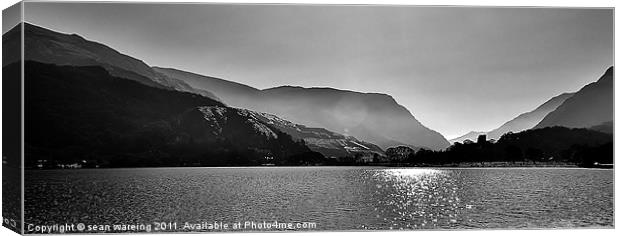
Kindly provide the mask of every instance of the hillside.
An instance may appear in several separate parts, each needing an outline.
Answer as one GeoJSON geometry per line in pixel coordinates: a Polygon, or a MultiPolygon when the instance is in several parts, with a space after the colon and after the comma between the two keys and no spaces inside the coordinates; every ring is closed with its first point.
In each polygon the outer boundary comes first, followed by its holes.
{"type": "Polygon", "coordinates": [[[261,90],[244,85],[220,79],[172,69],[156,68],[158,72],[186,82],[199,88],[211,90],[228,105],[272,114],[295,123],[311,127],[321,127],[348,136],[352,136],[363,141],[376,144],[383,149],[393,146],[403,145],[440,149],[447,147],[449,143],[441,134],[426,127],[417,120],[406,108],[399,104],[390,95],[374,93],[365,93],[327,88],[308,88],[285,86],[261,90]]]}
{"type": "MultiPolygon", "coordinates": [[[[199,94],[215,100],[219,100],[216,96],[206,90],[196,89],[190,86],[183,81],[171,78],[155,71],[143,61],[121,53],[105,45],[96,42],[90,41],[76,34],[65,34],[57,32],[34,25],[28,23],[24,23],[24,60],[29,60],[58,65],[85,66],[99,66],[105,68],[111,75],[134,80],[149,86],[199,94]]],[[[17,46],[12,44],[19,42],[19,34],[13,33],[17,31],[18,25],[3,35],[3,47],[7,48],[17,46]]],[[[19,60],[19,55],[14,55],[3,58],[3,66],[19,60]]]]}
{"type": "MultiPolygon", "coordinates": [[[[134,166],[173,166],[196,165],[200,166],[259,165],[268,161],[277,164],[295,165],[320,162],[323,155],[311,151],[308,147],[268,124],[253,118],[244,111],[226,107],[220,102],[195,94],[150,87],[134,81],[112,76],[105,68],[94,66],[59,66],[28,61],[25,65],[27,98],[25,102],[26,122],[26,165],[33,166],[37,160],[46,160],[50,163],[71,163],[84,160],[95,165],[111,167],[134,166]],[[205,115],[211,111],[221,112],[215,117],[205,115]],[[267,161],[264,157],[274,157],[267,161]]],[[[9,74],[20,73],[18,64],[11,64],[2,69],[9,74]]]]}
{"type": "Polygon", "coordinates": [[[613,67],[610,67],[597,81],[587,85],[581,89],[563,103],[552,112],[547,115],[542,121],[535,126],[535,128],[540,128],[556,126],[560,126],[574,128],[588,128],[594,126],[600,125],[606,122],[613,121],[613,67]]]}
{"type": "Polygon", "coordinates": [[[518,132],[533,128],[535,126],[547,115],[558,107],[565,101],[574,95],[574,93],[564,93],[559,95],[552,98],[535,109],[529,112],[521,114],[515,118],[505,123],[499,127],[487,133],[487,138],[492,139],[498,140],[503,134],[510,132],[518,132]]]}

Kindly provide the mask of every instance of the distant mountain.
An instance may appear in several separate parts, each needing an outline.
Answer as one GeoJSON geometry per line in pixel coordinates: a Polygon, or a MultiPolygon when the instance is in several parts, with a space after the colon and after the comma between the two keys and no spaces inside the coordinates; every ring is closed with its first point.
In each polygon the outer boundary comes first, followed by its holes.
{"type": "Polygon", "coordinates": [[[467,139],[471,140],[475,142],[478,136],[482,134],[487,135],[487,139],[492,139],[499,140],[501,136],[509,132],[515,133],[530,129],[540,122],[545,116],[554,110],[559,106],[567,99],[571,97],[574,93],[564,93],[552,98],[535,109],[529,112],[521,114],[515,118],[505,123],[499,127],[488,132],[480,132],[472,131],[460,137],[450,140],[451,143],[462,142],[467,139]]]}
{"type": "Polygon", "coordinates": [[[587,85],[577,92],[571,97],[567,99],[563,103],[550,113],[540,122],[533,128],[540,128],[556,126],[560,126],[572,128],[587,128],[603,124],[604,122],[613,121],[613,67],[609,67],[599,80],[587,85]]]}
{"type": "Polygon", "coordinates": [[[454,143],[457,142],[462,143],[466,140],[470,140],[471,141],[476,142],[479,135],[486,135],[486,132],[470,131],[470,132],[466,134],[456,138],[450,140],[450,143],[454,143]]]}
{"type": "Polygon", "coordinates": [[[590,127],[588,129],[601,132],[604,133],[612,134],[614,133],[613,126],[613,121],[602,122],[601,124],[590,127]]]}
{"type": "MultiPolygon", "coordinates": [[[[146,85],[154,87],[194,93],[199,94],[216,100],[220,100],[211,93],[205,90],[197,89],[193,88],[183,81],[171,78],[155,71],[149,66],[142,61],[123,54],[105,45],[95,42],[87,40],[76,34],[65,34],[46,29],[29,23],[24,23],[24,44],[25,42],[24,60],[29,60],[59,65],[86,66],[100,66],[104,68],[112,75],[134,80],[146,85]]],[[[16,32],[19,25],[3,35],[3,48],[12,47],[20,45],[11,45],[21,40],[14,40],[20,36],[16,32]]],[[[3,66],[19,60],[19,55],[13,55],[8,57],[3,58],[3,66]]]]}
{"type": "Polygon", "coordinates": [[[182,80],[195,87],[211,91],[229,105],[272,114],[295,123],[305,125],[309,127],[321,127],[348,136],[352,136],[369,143],[373,143],[384,149],[392,146],[405,145],[416,147],[424,147],[434,149],[441,149],[449,146],[448,141],[439,133],[424,126],[405,108],[388,95],[375,93],[364,93],[326,88],[307,88],[286,86],[260,90],[241,84],[173,69],[155,68],[155,70],[170,77],[182,80]]]}
{"type": "Polygon", "coordinates": [[[571,128],[589,128],[603,132],[609,133],[613,132],[613,66],[606,71],[606,72],[599,80],[586,86],[576,93],[565,93],[554,97],[532,111],[522,114],[498,127],[498,128],[488,132],[471,132],[458,138],[452,139],[450,143],[459,142],[463,142],[466,138],[474,141],[477,136],[481,134],[486,134],[488,139],[494,139],[498,140],[503,134],[510,132],[518,132],[534,128],[538,128],[554,126],[563,126],[571,128]]]}
{"type": "MultiPolygon", "coordinates": [[[[25,101],[25,125],[26,166],[34,166],[37,160],[46,160],[50,163],[73,163],[84,160],[90,163],[110,167],[139,166],[180,166],[191,165],[210,166],[275,164],[292,165],[320,163],[323,159],[322,155],[312,151],[302,142],[281,131],[270,124],[253,116],[245,110],[226,107],[218,101],[191,93],[157,88],[112,75],[104,68],[97,66],[60,66],[30,61],[25,61],[25,93],[29,94],[25,101]]],[[[19,76],[20,70],[19,62],[3,67],[5,75],[19,76]]]]}
{"type": "Polygon", "coordinates": [[[487,133],[487,139],[494,139],[498,140],[503,134],[510,132],[518,132],[533,128],[537,124],[548,114],[553,111],[559,106],[567,99],[574,95],[574,93],[564,93],[552,98],[538,107],[532,111],[525,113],[521,114],[512,120],[508,121],[498,128],[491,131],[487,133]]]}
{"type": "MultiPolygon", "coordinates": [[[[246,110],[257,118],[269,123],[284,132],[299,140],[303,139],[310,149],[321,153],[327,156],[349,156],[357,152],[369,151],[383,154],[383,150],[374,144],[361,141],[352,136],[347,136],[321,128],[306,127],[305,125],[297,124],[268,113],[246,110]]],[[[158,72],[173,78],[181,78],[193,87],[204,88],[215,91],[216,95],[226,101],[229,105],[241,107],[246,107],[251,106],[249,101],[257,101],[262,98],[262,91],[246,85],[216,78],[203,76],[175,69],[155,67],[152,67],[158,72]]]]}

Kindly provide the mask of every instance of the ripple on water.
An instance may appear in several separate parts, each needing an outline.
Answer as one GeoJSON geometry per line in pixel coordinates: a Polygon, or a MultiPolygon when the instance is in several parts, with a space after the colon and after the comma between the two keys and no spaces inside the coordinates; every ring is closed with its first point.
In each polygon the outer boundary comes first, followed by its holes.
{"type": "Polygon", "coordinates": [[[317,222],[319,230],[501,228],[532,228],[613,227],[613,171],[582,169],[475,169],[348,167],[279,168],[167,168],[76,170],[28,170],[26,177],[25,213],[27,223],[41,224],[74,222],[93,223],[146,223],[156,221],[191,222],[213,220],[233,222],[247,220],[261,221],[277,220],[283,222],[317,222]]]}

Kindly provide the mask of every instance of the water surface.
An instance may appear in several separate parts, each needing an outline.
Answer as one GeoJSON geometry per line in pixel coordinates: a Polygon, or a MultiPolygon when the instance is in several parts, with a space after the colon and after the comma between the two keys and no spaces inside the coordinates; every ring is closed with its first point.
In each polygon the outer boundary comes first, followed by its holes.
{"type": "Polygon", "coordinates": [[[613,170],[557,168],[393,168],[371,167],[259,167],[255,168],[164,168],[61,170],[26,170],[26,223],[39,224],[78,222],[89,224],[220,221],[225,222],[252,221],[317,222],[316,230],[421,229],[516,228],[536,228],[613,227],[613,170]]]}

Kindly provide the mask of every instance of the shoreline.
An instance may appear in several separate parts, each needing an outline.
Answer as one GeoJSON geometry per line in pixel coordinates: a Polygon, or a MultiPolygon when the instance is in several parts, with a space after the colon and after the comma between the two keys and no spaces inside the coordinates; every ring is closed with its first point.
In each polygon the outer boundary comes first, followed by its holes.
{"type": "Polygon", "coordinates": [[[412,167],[454,167],[465,168],[469,167],[473,168],[500,167],[508,168],[513,167],[543,167],[550,168],[548,167],[569,168],[586,168],[576,163],[554,162],[463,162],[461,163],[433,164],[424,164],[426,163],[418,164],[409,164],[405,163],[404,165],[391,165],[389,166],[412,167]]]}
{"type": "Polygon", "coordinates": [[[581,166],[576,163],[568,163],[554,162],[552,163],[536,162],[465,162],[464,163],[432,164],[389,163],[371,163],[363,165],[310,165],[288,166],[264,166],[260,165],[256,166],[161,166],[139,167],[108,167],[90,168],[86,167],[82,168],[40,168],[26,167],[25,170],[68,170],[91,169],[131,169],[154,168],[250,168],[295,167],[306,167],[310,168],[315,167],[384,167],[411,168],[572,168],[595,169],[614,169],[613,165],[609,166],[581,166]]]}

